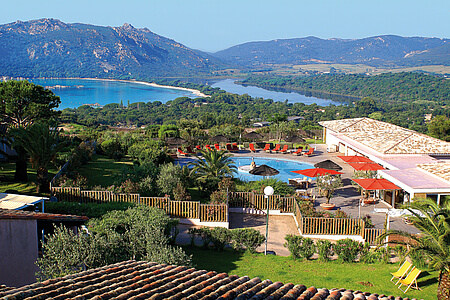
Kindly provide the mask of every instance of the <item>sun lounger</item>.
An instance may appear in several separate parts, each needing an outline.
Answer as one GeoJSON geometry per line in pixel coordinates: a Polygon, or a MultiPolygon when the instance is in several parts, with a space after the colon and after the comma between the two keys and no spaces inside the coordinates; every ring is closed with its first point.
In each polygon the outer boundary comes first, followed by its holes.
{"type": "Polygon", "coordinates": [[[233,151],[238,152],[239,152],[239,147],[238,149],[237,143],[233,143],[232,146],[233,151]]]}
{"type": "Polygon", "coordinates": [[[400,279],[399,282],[400,284],[398,288],[403,291],[405,294],[407,291],[410,287],[419,290],[419,288],[416,280],[419,275],[421,272],[422,271],[414,267],[413,268],[409,273],[405,279],[400,279]],[[402,288],[401,288],[403,285],[407,287],[405,290],[402,290],[402,288]]]}
{"type": "Polygon", "coordinates": [[[233,152],[233,149],[231,144],[229,143],[227,143],[226,146],[227,151],[232,152],[233,152]]]}
{"type": "Polygon", "coordinates": [[[214,144],[215,149],[218,151],[220,151],[220,149],[219,144],[214,144]]]}
{"type": "Polygon", "coordinates": [[[302,154],[303,147],[299,147],[296,151],[292,152],[291,154],[299,156],[299,155],[303,155],[302,154]]]}
{"type": "Polygon", "coordinates": [[[207,145],[205,146],[207,150],[212,151],[213,151],[210,146],[211,145],[207,145]]]}
{"type": "Polygon", "coordinates": [[[284,145],[283,147],[284,148],[279,151],[279,152],[285,154],[286,154],[289,146],[288,145],[284,145]]]}
{"type": "Polygon", "coordinates": [[[271,145],[270,144],[266,144],[262,151],[269,152],[270,152],[270,147],[271,145]]]}
{"type": "Polygon", "coordinates": [[[392,273],[391,272],[392,277],[390,281],[393,282],[394,279],[398,279],[396,283],[395,284],[397,285],[399,281],[403,278],[404,278],[408,271],[412,266],[412,265],[409,261],[405,260],[404,262],[396,272],[392,273]]]}
{"type": "Polygon", "coordinates": [[[189,154],[184,152],[183,152],[181,148],[177,148],[178,153],[183,156],[189,156],[189,154]]]}
{"type": "Polygon", "coordinates": [[[270,151],[273,152],[277,152],[281,150],[281,148],[280,144],[276,144],[275,148],[270,151]]]}
{"type": "Polygon", "coordinates": [[[304,154],[303,155],[308,157],[312,155],[313,155],[314,151],[314,148],[310,148],[309,151],[304,154]]]}
{"type": "Polygon", "coordinates": [[[250,151],[254,153],[258,152],[257,151],[254,147],[254,144],[250,143],[249,146],[250,151]]]}
{"type": "Polygon", "coordinates": [[[196,149],[198,150],[202,150],[202,147],[200,145],[196,145],[196,149]]]}

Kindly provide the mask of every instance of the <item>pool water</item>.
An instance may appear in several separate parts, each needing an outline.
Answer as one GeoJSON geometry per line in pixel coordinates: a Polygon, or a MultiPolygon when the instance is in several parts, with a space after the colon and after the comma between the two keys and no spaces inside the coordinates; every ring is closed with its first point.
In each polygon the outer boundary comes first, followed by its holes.
{"type": "MultiPolygon", "coordinates": [[[[291,171],[313,168],[315,167],[312,164],[301,162],[289,160],[285,160],[266,158],[253,158],[257,166],[264,164],[273,168],[274,168],[280,172],[279,174],[274,176],[270,176],[270,178],[276,178],[287,183],[289,178],[302,178],[305,176],[298,174],[294,173],[291,171]]],[[[253,175],[250,174],[246,171],[239,170],[239,166],[250,166],[253,157],[232,157],[232,159],[235,163],[238,168],[238,174],[234,175],[244,181],[255,181],[263,179],[263,176],[253,175]]]]}

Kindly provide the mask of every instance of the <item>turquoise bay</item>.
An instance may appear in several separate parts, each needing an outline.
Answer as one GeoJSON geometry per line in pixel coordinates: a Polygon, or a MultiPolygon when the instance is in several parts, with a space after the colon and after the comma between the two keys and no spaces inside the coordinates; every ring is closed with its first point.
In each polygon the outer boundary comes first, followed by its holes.
{"type": "Polygon", "coordinates": [[[160,101],[163,103],[181,97],[187,97],[194,98],[199,97],[190,91],[171,88],[154,87],[143,83],[128,81],[98,80],[92,79],[31,79],[30,81],[48,88],[61,98],[60,110],[67,108],[75,108],[87,104],[98,104],[102,106],[107,104],[114,103],[120,104],[121,100],[125,106],[127,103],[160,101]]]}

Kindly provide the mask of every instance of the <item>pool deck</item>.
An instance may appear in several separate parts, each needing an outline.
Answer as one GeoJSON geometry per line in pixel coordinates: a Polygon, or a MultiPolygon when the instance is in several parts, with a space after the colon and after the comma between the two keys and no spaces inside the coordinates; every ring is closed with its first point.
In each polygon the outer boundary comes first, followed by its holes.
{"type": "MultiPolygon", "coordinates": [[[[351,179],[354,169],[337,157],[340,153],[328,153],[326,144],[317,144],[315,147],[314,155],[309,157],[289,154],[268,153],[261,151],[254,153],[247,150],[242,150],[238,153],[232,153],[237,157],[259,157],[298,161],[313,164],[329,159],[342,167],[342,179],[344,186],[340,189],[336,191],[335,195],[330,202],[336,204],[336,209],[340,209],[353,217],[358,217],[359,213],[361,216],[370,215],[375,228],[384,228],[384,224],[386,219],[386,213],[375,212],[375,209],[388,209],[389,207],[383,202],[358,207],[359,200],[361,196],[351,184],[351,179]]],[[[414,233],[420,232],[414,226],[404,224],[401,217],[389,217],[389,228],[414,233]]],[[[315,202],[315,209],[322,210],[320,204],[327,200],[323,197],[318,197],[315,202]]],[[[296,178],[296,174],[293,174],[292,178],[296,178]]]]}
{"type": "MultiPolygon", "coordinates": [[[[370,215],[375,228],[384,228],[386,217],[386,213],[375,212],[375,209],[382,209],[386,210],[390,207],[383,202],[358,207],[358,203],[361,196],[351,184],[351,179],[354,169],[336,156],[341,155],[341,153],[328,153],[326,144],[311,145],[311,147],[315,147],[314,155],[309,157],[303,156],[298,156],[290,154],[268,153],[261,151],[254,153],[248,150],[241,150],[237,153],[231,153],[236,157],[273,158],[271,159],[289,160],[313,164],[329,159],[342,167],[342,179],[344,186],[336,191],[334,196],[330,202],[336,204],[336,209],[340,209],[351,216],[356,218],[359,216],[370,215]]],[[[420,232],[414,226],[404,224],[401,217],[389,217],[389,229],[393,229],[400,230],[412,233],[416,233],[420,232]]],[[[322,210],[320,204],[327,200],[323,197],[318,197],[315,202],[315,209],[322,210]]],[[[193,157],[179,157],[178,160],[182,165],[192,161],[193,157]]],[[[313,180],[313,188],[316,187],[313,180]]],[[[293,173],[292,178],[297,176],[293,173]]]]}

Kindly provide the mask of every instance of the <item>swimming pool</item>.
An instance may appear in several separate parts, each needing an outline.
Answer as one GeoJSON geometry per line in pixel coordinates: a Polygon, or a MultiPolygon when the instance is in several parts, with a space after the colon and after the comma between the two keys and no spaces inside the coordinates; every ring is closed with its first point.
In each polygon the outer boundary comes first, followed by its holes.
{"type": "MultiPolygon", "coordinates": [[[[272,176],[269,178],[276,178],[287,183],[289,178],[305,177],[299,174],[293,173],[291,171],[307,169],[315,167],[312,164],[301,162],[289,160],[285,160],[266,158],[253,158],[257,166],[264,164],[276,169],[280,172],[278,175],[272,176]]],[[[252,175],[245,171],[238,169],[238,174],[234,175],[244,181],[255,181],[260,180],[263,178],[262,176],[252,175]]],[[[251,165],[252,157],[232,157],[232,159],[235,163],[238,168],[241,166],[246,166],[251,165]]]]}

